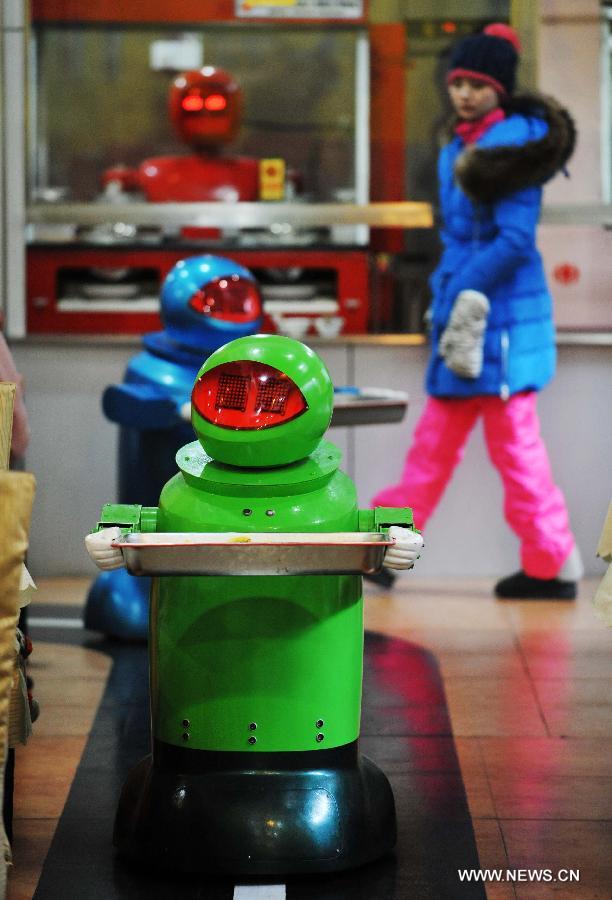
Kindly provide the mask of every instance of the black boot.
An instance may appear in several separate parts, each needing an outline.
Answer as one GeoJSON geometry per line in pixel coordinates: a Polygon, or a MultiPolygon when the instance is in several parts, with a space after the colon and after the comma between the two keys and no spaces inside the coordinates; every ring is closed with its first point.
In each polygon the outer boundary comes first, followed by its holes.
{"type": "Polygon", "coordinates": [[[387,568],[382,567],[379,572],[371,573],[364,573],[363,578],[368,581],[384,588],[391,588],[396,580],[395,574],[387,568]]]}
{"type": "Polygon", "coordinates": [[[495,596],[502,598],[514,599],[555,600],[575,600],[577,593],[577,583],[573,581],[562,580],[558,578],[548,579],[542,579],[529,576],[522,570],[514,574],[498,581],[494,588],[495,596]]]}

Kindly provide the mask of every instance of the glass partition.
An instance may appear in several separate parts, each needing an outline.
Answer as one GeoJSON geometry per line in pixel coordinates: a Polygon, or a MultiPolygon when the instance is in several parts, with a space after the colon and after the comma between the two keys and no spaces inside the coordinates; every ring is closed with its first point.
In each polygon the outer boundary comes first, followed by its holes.
{"type": "MultiPolygon", "coordinates": [[[[55,26],[47,24],[35,27],[32,62],[31,135],[31,196],[61,197],[75,202],[92,201],[100,194],[102,172],[118,164],[134,167],[150,156],[189,153],[173,132],[167,110],[167,93],[175,71],[151,69],[150,54],[154,43],[187,37],[169,29],[101,25],[87,26],[55,26]]],[[[227,154],[267,158],[281,157],[296,172],[309,200],[350,199],[355,186],[356,76],[356,43],[361,30],[354,27],[260,27],[250,24],[189,28],[190,44],[202,47],[202,63],[227,69],[240,84],[244,97],[244,122],[235,142],[226,149],[227,154]]]]}

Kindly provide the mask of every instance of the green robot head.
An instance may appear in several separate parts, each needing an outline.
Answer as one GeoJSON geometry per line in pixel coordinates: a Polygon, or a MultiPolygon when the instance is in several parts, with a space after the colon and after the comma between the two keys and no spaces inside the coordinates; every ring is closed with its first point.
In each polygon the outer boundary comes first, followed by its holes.
{"type": "Polygon", "coordinates": [[[266,468],[295,462],[309,455],[315,448],[328,427],[333,407],[333,385],[325,365],[313,351],[298,341],[286,337],[259,334],[237,339],[220,348],[209,357],[198,374],[192,394],[192,423],[198,439],[208,454],[216,461],[235,466],[266,468]]]}

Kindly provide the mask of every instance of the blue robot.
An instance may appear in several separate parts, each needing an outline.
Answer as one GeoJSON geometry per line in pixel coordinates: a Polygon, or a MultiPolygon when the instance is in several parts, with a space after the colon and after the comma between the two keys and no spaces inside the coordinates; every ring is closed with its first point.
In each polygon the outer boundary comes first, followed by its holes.
{"type": "MultiPolygon", "coordinates": [[[[122,384],[108,387],[103,396],[103,410],[109,420],[119,425],[119,503],[156,505],[163,486],[176,471],[175,454],[181,446],[194,439],[190,418],[192,388],[204,360],[215,350],[236,338],[256,333],[262,324],[262,299],[256,280],[246,268],[227,258],[206,254],[177,262],[165,279],[161,295],[161,314],[164,330],[143,336],[143,350],[130,361],[122,384]]],[[[84,620],[85,627],[113,637],[142,641],[147,639],[150,579],[132,579],[123,568],[100,574],[93,583],[87,598],[84,620]]]]}

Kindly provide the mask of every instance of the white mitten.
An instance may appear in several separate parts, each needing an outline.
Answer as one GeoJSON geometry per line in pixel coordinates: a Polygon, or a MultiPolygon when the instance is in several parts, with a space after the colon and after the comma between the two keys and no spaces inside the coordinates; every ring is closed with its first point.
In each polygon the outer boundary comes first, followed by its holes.
{"type": "Polygon", "coordinates": [[[111,546],[112,541],[118,539],[121,535],[121,529],[117,526],[113,526],[85,536],[85,545],[88,553],[93,562],[102,570],[110,570],[118,568],[124,565],[124,561],[122,553],[120,549],[111,546]]]}
{"type": "Polygon", "coordinates": [[[406,570],[412,568],[420,555],[420,550],[424,547],[422,535],[408,528],[399,526],[391,526],[388,533],[390,538],[394,539],[395,543],[387,548],[384,558],[384,566],[391,569],[406,570]]]}
{"type": "Polygon", "coordinates": [[[455,300],[449,321],[441,337],[439,344],[439,352],[449,369],[459,376],[469,378],[477,378],[482,372],[484,336],[490,305],[486,296],[478,291],[464,290],[459,293],[455,300]]]}

